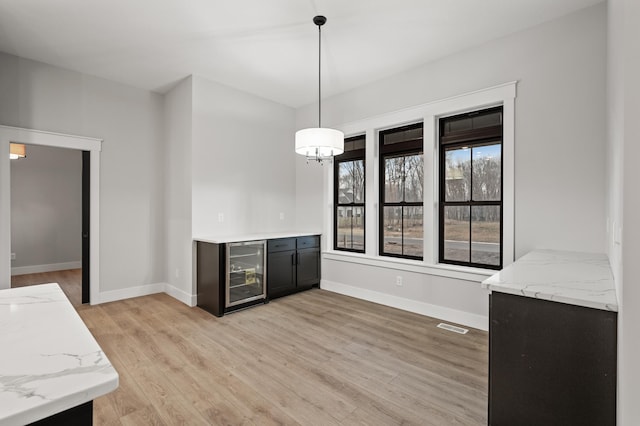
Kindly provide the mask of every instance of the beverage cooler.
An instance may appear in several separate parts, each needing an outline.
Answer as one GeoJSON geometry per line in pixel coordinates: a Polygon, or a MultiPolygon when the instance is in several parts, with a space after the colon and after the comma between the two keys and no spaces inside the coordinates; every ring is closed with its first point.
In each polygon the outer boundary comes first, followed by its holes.
{"type": "Polygon", "coordinates": [[[258,241],[209,243],[197,241],[197,305],[211,313],[219,317],[226,313],[261,303],[266,303],[266,240],[258,241]]]}
{"type": "Polygon", "coordinates": [[[256,241],[232,243],[227,243],[226,258],[226,287],[225,307],[229,308],[255,301],[263,301],[266,296],[265,268],[266,262],[266,241],[256,241]]]}

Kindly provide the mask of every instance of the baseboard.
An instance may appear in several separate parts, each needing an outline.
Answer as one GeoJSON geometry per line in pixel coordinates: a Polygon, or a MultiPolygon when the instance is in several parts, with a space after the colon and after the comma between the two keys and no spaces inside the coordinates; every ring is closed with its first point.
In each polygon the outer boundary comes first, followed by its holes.
{"type": "Polygon", "coordinates": [[[34,273],[52,272],[57,271],[82,268],[82,261],[75,261],[69,262],[52,264],[32,265],[31,266],[13,267],[11,269],[11,274],[12,276],[29,274],[34,273]]]}
{"type": "Polygon", "coordinates": [[[165,293],[183,303],[191,307],[196,306],[196,295],[189,294],[167,283],[156,283],[146,285],[104,292],[100,293],[97,298],[92,304],[106,303],[121,300],[137,297],[160,293],[165,293]]]}
{"type": "Polygon", "coordinates": [[[488,317],[457,310],[451,308],[439,306],[413,300],[347,285],[322,279],[320,287],[322,289],[368,301],[395,308],[411,312],[478,329],[488,331],[488,317]]]}
{"type": "Polygon", "coordinates": [[[141,286],[133,287],[117,290],[102,292],[99,293],[95,301],[92,296],[92,304],[106,303],[121,300],[165,292],[166,283],[155,283],[141,286]]]}
{"type": "Polygon", "coordinates": [[[165,287],[165,293],[183,303],[191,307],[196,306],[197,302],[197,296],[190,294],[179,289],[173,286],[166,282],[165,287]]]}

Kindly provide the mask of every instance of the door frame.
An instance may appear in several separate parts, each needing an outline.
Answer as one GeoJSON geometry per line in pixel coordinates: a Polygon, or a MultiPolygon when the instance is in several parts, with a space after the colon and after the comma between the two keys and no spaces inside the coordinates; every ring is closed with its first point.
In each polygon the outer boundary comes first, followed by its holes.
{"type": "Polygon", "coordinates": [[[82,158],[82,214],[81,235],[82,245],[81,249],[82,255],[82,304],[90,303],[90,263],[90,236],[91,232],[90,227],[90,209],[91,189],[90,184],[91,180],[90,175],[90,151],[81,150],[82,158]]]}
{"type": "Polygon", "coordinates": [[[90,304],[99,304],[99,222],[100,155],[103,139],[71,135],[0,125],[0,153],[4,152],[6,154],[0,154],[0,289],[7,289],[11,287],[11,235],[10,172],[9,145],[12,142],[53,147],[66,148],[90,152],[90,248],[89,264],[90,268],[90,304]]]}

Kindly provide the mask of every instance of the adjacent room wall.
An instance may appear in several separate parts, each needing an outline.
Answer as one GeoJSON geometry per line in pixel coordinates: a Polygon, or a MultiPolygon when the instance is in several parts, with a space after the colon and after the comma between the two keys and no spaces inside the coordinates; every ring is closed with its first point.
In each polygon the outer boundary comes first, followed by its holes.
{"type": "Polygon", "coordinates": [[[12,274],[40,272],[81,267],[82,253],[81,227],[82,223],[82,153],[78,150],[74,150],[31,145],[27,147],[27,158],[11,161],[11,251],[16,254],[16,259],[12,261],[12,274]]]}
{"type": "MultiPolygon", "coordinates": [[[[515,139],[515,249],[517,258],[535,248],[546,248],[598,252],[605,252],[605,120],[606,4],[599,4],[551,22],[520,32],[323,101],[323,117],[326,125],[347,123],[517,80],[515,139]]],[[[394,271],[364,272],[360,267],[324,260],[322,278],[364,290],[374,289],[380,294],[440,306],[486,318],[488,311],[486,294],[476,282],[472,282],[410,274],[402,288],[395,286],[394,271]]],[[[297,220],[301,227],[319,225],[327,208],[322,198],[323,170],[310,166],[299,160],[297,164],[297,220]]],[[[297,110],[297,129],[314,124],[317,105],[313,104],[297,110]]]]}
{"type": "Polygon", "coordinates": [[[147,286],[165,281],[164,154],[162,139],[162,96],[157,94],[98,78],[6,54],[0,53],[0,123],[5,125],[102,138],[101,169],[100,242],[100,285],[101,301],[138,295],[147,286]]]}

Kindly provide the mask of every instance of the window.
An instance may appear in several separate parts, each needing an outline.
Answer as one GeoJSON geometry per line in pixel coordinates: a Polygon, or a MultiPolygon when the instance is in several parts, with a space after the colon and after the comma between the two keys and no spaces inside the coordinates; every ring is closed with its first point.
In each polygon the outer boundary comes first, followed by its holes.
{"type": "Polygon", "coordinates": [[[497,269],[502,268],[502,218],[503,214],[502,143],[503,136],[502,107],[498,107],[440,119],[439,124],[440,135],[439,224],[439,258],[441,263],[497,269]]]}
{"type": "MultiPolygon", "coordinates": [[[[326,190],[335,192],[327,194],[333,202],[326,205],[323,216],[331,215],[335,218],[324,223],[330,250],[322,256],[328,260],[380,267],[391,266],[429,275],[480,281],[486,278],[486,270],[503,268],[514,261],[515,180],[514,147],[516,81],[345,124],[340,129],[349,135],[366,135],[366,152],[361,157],[368,181],[361,199],[338,198],[340,169],[336,167],[340,161],[353,161],[356,157],[338,157],[332,166],[323,173],[326,190]],[[365,221],[365,197],[369,207],[365,221]]],[[[344,183],[339,191],[355,193],[352,185],[344,183]]],[[[348,170],[342,170],[343,181],[348,181],[348,170]]],[[[360,137],[360,149],[364,149],[364,137],[360,137]]],[[[347,155],[350,148],[347,140],[347,155]]]]}
{"type": "Polygon", "coordinates": [[[364,239],[365,221],[365,135],[344,139],[344,154],[334,157],[334,249],[365,253],[364,239]]]}
{"type": "Polygon", "coordinates": [[[419,259],[423,259],[423,208],[424,186],[423,135],[423,122],[380,132],[379,138],[380,144],[380,219],[380,246],[379,251],[380,255],[419,259]]]}

